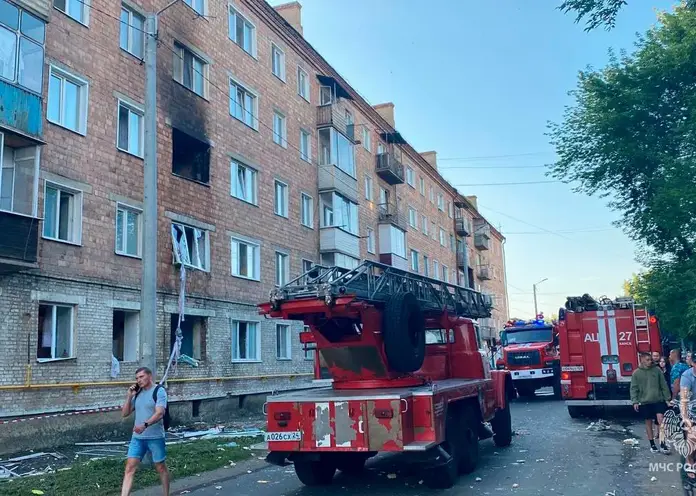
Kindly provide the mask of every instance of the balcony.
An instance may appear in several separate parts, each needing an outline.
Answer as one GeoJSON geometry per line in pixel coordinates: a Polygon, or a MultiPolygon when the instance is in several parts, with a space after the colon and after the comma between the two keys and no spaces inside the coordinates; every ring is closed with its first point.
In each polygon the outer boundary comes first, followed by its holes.
{"type": "Polygon", "coordinates": [[[38,254],[38,230],[39,220],[36,218],[4,211],[0,211],[0,232],[4,233],[0,239],[0,273],[13,272],[30,268],[38,268],[37,258],[38,254]]]}
{"type": "Polygon", "coordinates": [[[489,237],[484,234],[480,233],[476,233],[474,237],[474,245],[477,249],[484,250],[490,250],[490,241],[489,237]]]}
{"type": "Polygon", "coordinates": [[[348,138],[351,142],[355,143],[354,128],[354,124],[348,122],[346,118],[346,108],[338,102],[317,107],[317,128],[332,127],[348,138]]]}
{"type": "Polygon", "coordinates": [[[41,97],[20,87],[14,85],[0,80],[0,95],[2,95],[2,105],[0,105],[0,127],[5,127],[28,137],[40,140],[43,136],[43,119],[42,102],[41,97]]]}
{"type": "Polygon", "coordinates": [[[339,252],[354,257],[360,257],[359,237],[337,227],[324,227],[320,229],[320,252],[324,253],[339,252]]]}
{"type": "Polygon", "coordinates": [[[490,266],[491,265],[479,265],[477,275],[480,280],[490,280],[492,277],[492,270],[490,266]]]}
{"type": "Polygon", "coordinates": [[[393,153],[385,152],[376,156],[376,171],[377,175],[390,185],[403,184],[405,181],[404,167],[399,161],[393,153]]]}
{"type": "Polygon", "coordinates": [[[459,269],[466,270],[468,267],[468,254],[466,251],[462,250],[458,250],[456,254],[457,262],[457,266],[459,269]]]}
{"type": "Polygon", "coordinates": [[[470,236],[471,232],[471,228],[470,226],[469,219],[465,217],[457,217],[455,221],[455,230],[457,235],[466,237],[470,236]]]}
{"type": "Polygon", "coordinates": [[[318,167],[318,192],[325,192],[334,191],[357,203],[358,201],[358,180],[345,172],[337,166],[326,164],[318,167]]]}
{"type": "Polygon", "coordinates": [[[395,203],[391,203],[381,204],[378,206],[379,210],[379,215],[378,220],[380,224],[391,224],[406,232],[408,228],[408,220],[405,213],[395,203]]]}

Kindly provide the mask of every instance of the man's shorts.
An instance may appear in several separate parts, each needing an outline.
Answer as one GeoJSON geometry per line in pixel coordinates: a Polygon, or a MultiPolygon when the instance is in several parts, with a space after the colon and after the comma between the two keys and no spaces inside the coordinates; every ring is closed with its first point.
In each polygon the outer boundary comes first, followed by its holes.
{"type": "Polygon", "coordinates": [[[164,462],[166,458],[166,451],[165,438],[146,439],[132,438],[129,445],[127,456],[129,458],[137,458],[141,461],[148,450],[151,453],[153,462],[158,463],[164,462]]]}
{"type": "Polygon", "coordinates": [[[640,404],[638,413],[646,420],[651,420],[656,419],[657,414],[664,414],[668,408],[666,402],[659,402],[655,403],[640,404]]]}

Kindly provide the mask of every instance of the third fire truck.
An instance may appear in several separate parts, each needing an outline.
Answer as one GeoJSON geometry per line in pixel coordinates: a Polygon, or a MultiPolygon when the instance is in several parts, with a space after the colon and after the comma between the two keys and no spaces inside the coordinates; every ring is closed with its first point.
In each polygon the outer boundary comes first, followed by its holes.
{"type": "Polygon", "coordinates": [[[632,373],[639,366],[638,352],[662,351],[658,318],[631,298],[603,299],[596,301],[588,295],[580,297],[569,297],[559,312],[559,331],[561,358],[561,380],[562,394],[571,417],[577,417],[589,409],[597,407],[630,405],[630,384],[632,373]]]}

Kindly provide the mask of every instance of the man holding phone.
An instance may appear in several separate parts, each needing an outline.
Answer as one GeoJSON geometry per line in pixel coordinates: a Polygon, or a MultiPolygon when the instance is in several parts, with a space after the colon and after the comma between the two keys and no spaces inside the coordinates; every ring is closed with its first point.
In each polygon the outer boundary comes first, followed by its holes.
{"type": "Polygon", "coordinates": [[[157,386],[153,383],[151,370],[146,367],[142,367],[136,370],[136,383],[128,389],[127,395],[122,408],[122,417],[128,417],[135,409],[135,419],[132,437],[129,446],[122,487],[121,496],[129,496],[135,473],[138,466],[146,452],[150,452],[161,481],[164,495],[169,496],[169,474],[165,461],[166,457],[165,430],[162,422],[167,404],[166,390],[162,387],[157,388],[156,400],[153,394],[157,386]]]}

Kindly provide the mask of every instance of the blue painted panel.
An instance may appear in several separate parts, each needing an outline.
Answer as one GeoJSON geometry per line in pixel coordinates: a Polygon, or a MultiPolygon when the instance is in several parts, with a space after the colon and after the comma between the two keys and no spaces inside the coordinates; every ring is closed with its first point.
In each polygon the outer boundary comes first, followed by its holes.
{"type": "Polygon", "coordinates": [[[7,82],[0,80],[0,125],[7,126],[18,130],[34,137],[39,138],[43,138],[43,121],[42,102],[39,96],[7,82]]]}

